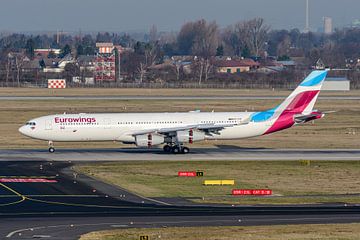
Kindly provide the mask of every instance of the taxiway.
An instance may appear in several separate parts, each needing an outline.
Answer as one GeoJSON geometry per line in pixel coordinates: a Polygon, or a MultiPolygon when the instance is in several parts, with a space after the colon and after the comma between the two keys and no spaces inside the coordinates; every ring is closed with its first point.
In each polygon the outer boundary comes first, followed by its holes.
{"type": "Polygon", "coordinates": [[[72,168],[72,163],[67,162],[39,161],[21,161],[15,159],[1,163],[0,174],[0,239],[31,239],[35,238],[58,239],[77,239],[80,235],[90,231],[119,228],[144,227],[193,226],[237,226],[283,224],[326,223],[345,223],[360,222],[360,206],[356,205],[333,204],[292,206],[274,206],[270,207],[262,206],[189,206],[173,205],[135,195],[117,187],[103,183],[84,175],[75,173],[72,168]]]}
{"type": "Polygon", "coordinates": [[[48,153],[47,149],[30,150],[0,150],[0,161],[17,160],[44,161],[48,160],[55,161],[121,161],[144,160],[285,160],[344,160],[342,161],[360,160],[360,149],[260,149],[242,148],[234,146],[218,146],[214,148],[192,148],[190,154],[166,154],[160,148],[146,149],[133,148],[105,149],[64,149],[58,148],[54,154],[48,153]]]}

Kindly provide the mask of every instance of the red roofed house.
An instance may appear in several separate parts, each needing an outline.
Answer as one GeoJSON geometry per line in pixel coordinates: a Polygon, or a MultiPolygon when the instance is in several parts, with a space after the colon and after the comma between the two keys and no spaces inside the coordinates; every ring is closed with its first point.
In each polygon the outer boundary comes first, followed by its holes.
{"type": "Polygon", "coordinates": [[[260,64],[251,59],[242,59],[240,60],[222,60],[215,62],[215,66],[217,67],[217,71],[220,73],[234,73],[249,72],[250,70],[259,68],[260,64]]]}

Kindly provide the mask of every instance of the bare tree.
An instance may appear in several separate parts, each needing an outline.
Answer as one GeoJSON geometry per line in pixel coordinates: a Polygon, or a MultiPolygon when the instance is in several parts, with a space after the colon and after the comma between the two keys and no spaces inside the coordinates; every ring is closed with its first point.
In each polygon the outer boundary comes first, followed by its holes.
{"type": "Polygon", "coordinates": [[[150,43],[156,43],[154,42],[158,41],[158,34],[156,25],[152,25],[149,32],[149,39],[150,43]]]}
{"type": "Polygon", "coordinates": [[[16,54],[15,58],[15,62],[17,77],[16,76],[17,82],[18,87],[20,87],[20,77],[22,69],[24,63],[25,55],[21,54],[16,54]]]}
{"type": "Polygon", "coordinates": [[[141,62],[140,61],[139,66],[137,70],[139,74],[139,83],[142,83],[144,79],[146,72],[147,67],[145,63],[141,62]]]}
{"type": "Polygon", "coordinates": [[[187,22],[182,26],[180,31],[177,37],[177,41],[178,49],[180,55],[190,55],[194,42],[196,35],[195,22],[187,22]]]}
{"type": "Polygon", "coordinates": [[[209,77],[209,75],[211,72],[213,68],[213,64],[212,66],[210,59],[206,59],[204,63],[204,67],[205,81],[207,81],[209,77]]]}
{"type": "Polygon", "coordinates": [[[251,54],[258,56],[260,55],[261,51],[263,51],[268,36],[269,28],[270,27],[264,24],[264,19],[260,18],[256,18],[248,21],[242,22],[241,22],[236,25],[236,30],[239,37],[240,35],[239,39],[244,39],[244,42],[246,45],[250,50],[251,54]]]}
{"type": "Polygon", "coordinates": [[[145,47],[145,64],[148,66],[153,66],[155,64],[157,57],[158,48],[157,45],[153,46],[149,44],[145,47]]]}
{"type": "Polygon", "coordinates": [[[9,55],[7,55],[6,60],[7,60],[5,65],[6,73],[6,85],[8,84],[9,78],[11,67],[11,60],[9,55]]]}
{"type": "Polygon", "coordinates": [[[198,61],[199,85],[201,84],[204,76],[204,80],[207,81],[208,79],[211,67],[211,63],[210,58],[216,54],[216,49],[219,43],[219,37],[218,26],[215,21],[208,24],[205,20],[200,20],[195,22],[194,26],[195,34],[194,43],[192,47],[192,53],[198,57],[198,61]]]}
{"type": "Polygon", "coordinates": [[[277,56],[281,56],[288,55],[291,45],[291,40],[289,36],[285,36],[283,40],[282,41],[278,43],[277,48],[277,56]]]}
{"type": "Polygon", "coordinates": [[[234,56],[232,55],[241,56],[242,42],[240,38],[237,34],[236,29],[236,25],[230,25],[232,26],[228,26],[225,30],[224,29],[221,35],[221,38],[224,44],[225,48],[225,55],[226,55],[234,56]]]}
{"type": "Polygon", "coordinates": [[[180,80],[180,75],[182,70],[182,66],[181,61],[175,61],[174,64],[174,68],[176,76],[176,79],[177,81],[180,80]]]}
{"type": "Polygon", "coordinates": [[[218,47],[219,39],[218,30],[218,26],[215,21],[210,23],[208,23],[204,20],[200,20],[195,23],[195,35],[194,42],[192,48],[192,53],[197,56],[202,56],[200,57],[208,58],[215,55],[216,53],[216,48],[218,47]]]}

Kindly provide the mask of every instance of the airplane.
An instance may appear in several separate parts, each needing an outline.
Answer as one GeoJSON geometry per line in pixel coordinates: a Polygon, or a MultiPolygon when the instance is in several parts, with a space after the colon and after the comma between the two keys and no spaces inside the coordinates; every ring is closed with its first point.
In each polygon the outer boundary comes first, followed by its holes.
{"type": "Polygon", "coordinates": [[[195,111],[175,113],[87,113],[50,115],[32,119],[19,128],[19,132],[28,137],[48,141],[48,152],[55,153],[54,142],[110,141],[116,141],[128,144],[134,144],[138,147],[150,147],[164,144],[163,150],[168,153],[189,153],[190,149],[184,145],[208,139],[241,139],[265,135],[276,132],[304,123],[325,117],[325,113],[313,109],[328,70],[316,70],[311,72],[289,96],[278,106],[269,110],[260,112],[205,112],[195,111]]]}

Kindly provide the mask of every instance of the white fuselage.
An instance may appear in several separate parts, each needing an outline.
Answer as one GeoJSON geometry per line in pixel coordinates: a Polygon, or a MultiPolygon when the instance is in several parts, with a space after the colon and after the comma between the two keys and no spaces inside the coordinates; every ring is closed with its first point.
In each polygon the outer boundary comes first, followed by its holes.
{"type": "Polygon", "coordinates": [[[206,139],[237,139],[258,136],[264,134],[274,121],[250,122],[246,124],[241,124],[251,116],[252,112],[208,112],[204,113],[198,112],[187,112],[183,113],[117,113],[95,114],[73,114],[51,115],[37,118],[30,121],[35,122],[36,126],[25,125],[20,128],[20,132],[25,135],[33,138],[50,141],[109,141],[134,142],[135,138],[131,133],[148,129],[179,128],[190,125],[207,124],[234,124],[234,126],[225,128],[217,134],[206,136],[206,139]]]}
{"type": "MultiPolygon", "coordinates": [[[[208,112],[162,113],[114,113],[92,114],[68,114],[44,116],[31,120],[19,129],[21,133],[32,138],[49,141],[49,146],[54,141],[118,141],[126,143],[134,143],[139,147],[158,145],[165,143],[164,150],[168,152],[170,144],[174,153],[182,152],[187,153],[190,149],[180,147],[184,143],[190,143],[207,139],[237,139],[253,137],[268,134],[292,127],[293,125],[321,118],[325,115],[313,109],[322,85],[327,74],[327,70],[322,71],[317,70],[310,73],[290,95],[280,104],[276,107],[262,112],[208,112]]],[[[49,151],[54,153],[54,148],[50,146],[49,151]]]]}

